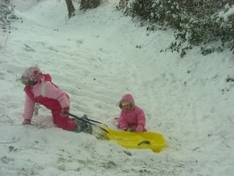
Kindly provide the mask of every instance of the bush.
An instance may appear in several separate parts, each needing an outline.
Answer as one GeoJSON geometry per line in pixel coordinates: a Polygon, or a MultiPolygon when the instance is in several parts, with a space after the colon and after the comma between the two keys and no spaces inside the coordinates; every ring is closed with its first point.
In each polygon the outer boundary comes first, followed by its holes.
{"type": "Polygon", "coordinates": [[[1,32],[7,33],[6,32],[10,33],[11,23],[12,20],[18,19],[14,14],[14,9],[12,5],[11,3],[10,5],[10,0],[1,0],[0,3],[0,24],[1,32]]]}
{"type": "Polygon", "coordinates": [[[81,0],[80,7],[81,10],[85,10],[95,8],[99,6],[101,1],[102,0],[81,0]]]}
{"type": "MultiPolygon", "coordinates": [[[[169,47],[170,50],[179,52],[182,58],[186,54],[186,50],[190,49],[194,46],[200,46],[201,50],[201,53],[205,55],[212,52],[217,51],[222,51],[226,48],[229,48],[234,54],[234,13],[230,12],[231,7],[234,3],[234,0],[224,0],[213,2],[215,1],[209,2],[209,0],[168,0],[170,1],[162,0],[130,0],[126,6],[123,11],[127,15],[131,16],[134,18],[139,16],[140,20],[150,22],[146,30],[153,30],[164,29],[169,27],[174,29],[175,42],[174,40],[169,47]],[[212,46],[211,43],[213,42],[220,43],[218,46],[212,46]]],[[[121,0],[121,2],[125,0],[121,0]]]]}

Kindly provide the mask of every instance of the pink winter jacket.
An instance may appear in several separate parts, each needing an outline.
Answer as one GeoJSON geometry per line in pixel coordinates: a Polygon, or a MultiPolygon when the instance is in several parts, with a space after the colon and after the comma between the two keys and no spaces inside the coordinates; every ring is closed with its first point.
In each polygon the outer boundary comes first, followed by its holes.
{"type": "Polygon", "coordinates": [[[45,74],[42,81],[33,86],[25,86],[24,90],[26,94],[25,106],[23,115],[24,119],[30,119],[32,118],[34,109],[35,103],[38,103],[43,105],[52,111],[60,111],[64,108],[69,106],[70,104],[68,95],[51,82],[51,78],[49,74],[45,74]]]}
{"type": "Polygon", "coordinates": [[[139,124],[143,125],[144,129],[144,131],[147,131],[145,127],[146,123],[146,120],[145,115],[142,109],[135,105],[135,102],[132,95],[130,94],[125,94],[122,98],[119,103],[119,107],[122,109],[122,104],[121,106],[122,101],[126,100],[130,102],[132,105],[132,109],[130,111],[126,112],[122,110],[120,116],[118,119],[118,125],[121,130],[124,130],[129,128],[134,131],[139,124]]]}

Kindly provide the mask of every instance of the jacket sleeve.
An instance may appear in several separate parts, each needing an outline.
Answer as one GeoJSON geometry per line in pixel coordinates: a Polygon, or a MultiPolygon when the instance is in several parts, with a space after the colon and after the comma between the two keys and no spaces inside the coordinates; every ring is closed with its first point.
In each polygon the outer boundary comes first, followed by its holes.
{"type": "Polygon", "coordinates": [[[129,125],[125,117],[124,116],[123,112],[121,112],[120,117],[118,119],[118,125],[121,130],[124,130],[128,128],[129,126],[129,125]]]}
{"type": "Polygon", "coordinates": [[[144,128],[146,124],[146,120],[145,115],[143,110],[138,107],[137,108],[137,113],[136,111],[137,117],[138,126],[140,124],[142,124],[144,128]]]}
{"type": "Polygon", "coordinates": [[[46,85],[45,90],[45,96],[49,98],[56,99],[59,103],[61,107],[62,108],[69,107],[70,105],[69,98],[67,94],[63,91],[57,87],[55,86],[50,82],[49,81],[46,85]]]}
{"type": "Polygon", "coordinates": [[[26,94],[25,104],[24,111],[23,115],[24,119],[28,119],[31,120],[32,119],[35,103],[35,102],[29,98],[30,97],[26,94]]]}

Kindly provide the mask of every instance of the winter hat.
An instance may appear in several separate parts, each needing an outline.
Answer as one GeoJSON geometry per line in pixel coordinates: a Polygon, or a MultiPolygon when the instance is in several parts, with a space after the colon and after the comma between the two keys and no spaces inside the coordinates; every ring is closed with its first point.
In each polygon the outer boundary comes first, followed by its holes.
{"type": "Polygon", "coordinates": [[[37,66],[32,66],[28,68],[27,68],[23,74],[22,76],[25,77],[34,82],[40,82],[42,78],[42,73],[39,67],[37,66]]]}

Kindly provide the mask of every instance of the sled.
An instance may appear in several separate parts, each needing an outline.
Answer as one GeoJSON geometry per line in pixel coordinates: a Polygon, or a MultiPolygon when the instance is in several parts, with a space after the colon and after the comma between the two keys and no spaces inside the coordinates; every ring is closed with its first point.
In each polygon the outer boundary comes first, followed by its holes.
{"type": "Polygon", "coordinates": [[[106,132],[106,134],[110,141],[111,140],[112,140],[116,142],[120,145],[125,148],[140,149],[150,149],[155,152],[159,152],[167,145],[165,140],[163,136],[160,134],[153,132],[144,132],[140,133],[128,132],[123,131],[115,130],[110,129],[107,125],[104,125],[104,128],[106,132]]]}

